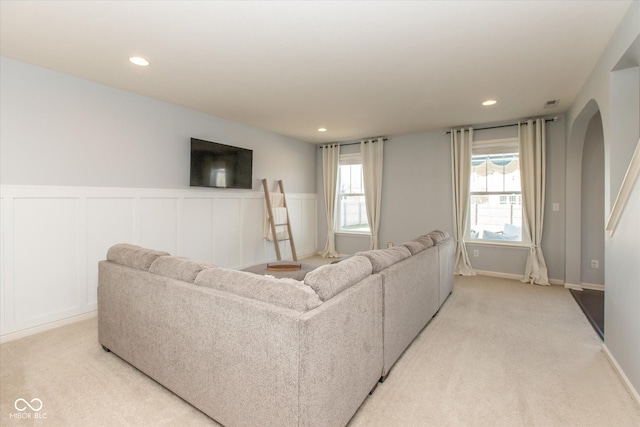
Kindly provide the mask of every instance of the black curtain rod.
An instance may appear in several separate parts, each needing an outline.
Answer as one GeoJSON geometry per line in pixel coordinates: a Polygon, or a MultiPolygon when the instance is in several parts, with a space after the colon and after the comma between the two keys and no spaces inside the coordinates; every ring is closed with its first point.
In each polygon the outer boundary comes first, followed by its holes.
{"type": "MultiPolygon", "coordinates": [[[[341,147],[345,146],[354,145],[359,145],[362,143],[360,142],[351,142],[353,143],[348,143],[344,144],[340,143],[334,143],[322,145],[321,145],[317,148],[322,148],[326,146],[335,145],[340,145],[341,147]]],[[[383,141],[388,141],[388,138],[383,138],[383,141]]],[[[368,140],[364,142],[366,143],[370,142],[368,140]]],[[[373,138],[368,138],[371,139],[375,139],[373,138]]]]}
{"type": "MultiPolygon", "coordinates": [[[[500,128],[516,126],[519,124],[517,123],[512,123],[514,124],[501,125],[488,127],[480,128],[475,128],[473,129],[474,131],[479,130],[484,130],[500,128]]],[[[554,122],[558,120],[557,116],[551,119],[545,119],[545,123],[550,122],[554,122]]],[[[442,134],[451,134],[451,131],[447,131],[442,134]]],[[[528,123],[524,123],[525,125],[528,123]]]]}

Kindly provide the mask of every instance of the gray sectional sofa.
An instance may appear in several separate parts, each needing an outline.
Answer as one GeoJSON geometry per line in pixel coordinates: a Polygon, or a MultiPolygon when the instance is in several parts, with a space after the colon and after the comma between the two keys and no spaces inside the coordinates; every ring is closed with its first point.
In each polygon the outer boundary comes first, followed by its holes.
{"type": "Polygon", "coordinates": [[[228,269],[128,244],[119,244],[108,249],[107,260],[99,262],[98,311],[100,344],[225,426],[345,426],[380,379],[385,378],[404,350],[435,314],[451,291],[453,284],[453,243],[446,233],[433,232],[394,248],[363,252],[337,263],[319,267],[307,274],[303,281],[281,279],[228,269]]]}

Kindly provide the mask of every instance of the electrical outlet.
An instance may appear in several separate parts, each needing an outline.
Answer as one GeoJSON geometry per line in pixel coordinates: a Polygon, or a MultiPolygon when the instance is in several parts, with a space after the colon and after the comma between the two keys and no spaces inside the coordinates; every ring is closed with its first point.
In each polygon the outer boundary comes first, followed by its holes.
{"type": "Polygon", "coordinates": [[[479,250],[475,249],[473,252],[473,256],[475,257],[479,257],[479,250]]]}
{"type": "Polygon", "coordinates": [[[558,211],[560,210],[560,206],[559,203],[553,203],[552,207],[553,211],[558,211]]]}
{"type": "Polygon", "coordinates": [[[394,244],[393,242],[387,242],[387,248],[391,248],[395,245],[394,244]]]}
{"type": "Polygon", "coordinates": [[[591,260],[591,268],[596,269],[600,268],[599,267],[599,260],[591,260]]]}

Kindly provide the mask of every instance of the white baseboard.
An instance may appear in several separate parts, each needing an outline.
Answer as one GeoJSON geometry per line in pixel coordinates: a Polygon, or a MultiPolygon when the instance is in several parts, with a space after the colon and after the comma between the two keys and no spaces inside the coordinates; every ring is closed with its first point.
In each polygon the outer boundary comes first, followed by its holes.
{"type": "Polygon", "coordinates": [[[585,289],[600,291],[605,291],[605,287],[604,285],[596,284],[585,283],[581,283],[582,288],[585,289]]]}
{"type": "Polygon", "coordinates": [[[16,332],[7,334],[0,336],[0,344],[4,344],[4,343],[53,329],[63,326],[89,319],[93,318],[97,316],[97,311],[91,311],[93,312],[86,313],[68,318],[48,323],[16,332]]]}
{"type": "Polygon", "coordinates": [[[565,283],[564,286],[566,288],[581,291],[585,289],[600,291],[605,291],[605,286],[603,285],[586,283],[574,284],[569,283],[565,283]]]}
{"type": "Polygon", "coordinates": [[[493,277],[509,279],[517,280],[521,280],[523,277],[522,275],[507,273],[488,271],[478,270],[474,270],[478,276],[479,275],[493,277]]]}
{"type": "MultiPolygon", "coordinates": [[[[523,275],[507,273],[489,271],[475,270],[476,274],[486,276],[502,278],[511,279],[521,281],[523,275]]],[[[549,279],[549,283],[553,285],[565,285],[564,281],[560,279],[549,279]]]]}
{"type": "Polygon", "coordinates": [[[602,345],[604,352],[612,366],[616,372],[627,388],[631,396],[635,401],[639,408],[640,406],[640,395],[624,372],[618,363],[615,358],[609,350],[605,343],[602,345]]]}

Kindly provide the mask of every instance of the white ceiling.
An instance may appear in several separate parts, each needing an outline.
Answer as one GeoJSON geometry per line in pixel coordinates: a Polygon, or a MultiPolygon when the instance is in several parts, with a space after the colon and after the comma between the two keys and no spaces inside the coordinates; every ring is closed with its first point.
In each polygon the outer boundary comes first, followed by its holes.
{"type": "Polygon", "coordinates": [[[453,126],[494,122],[564,112],[576,96],[632,1],[339,1],[1,1],[0,6],[0,51],[1,55],[311,142],[344,141],[364,137],[410,133],[453,126]],[[142,69],[127,62],[131,55],[145,56],[152,64],[142,69]],[[543,109],[545,101],[560,99],[558,108],[543,109]],[[481,107],[481,102],[491,97],[499,101],[494,107],[481,107]],[[327,133],[316,132],[318,127],[327,127],[327,133]]]}

